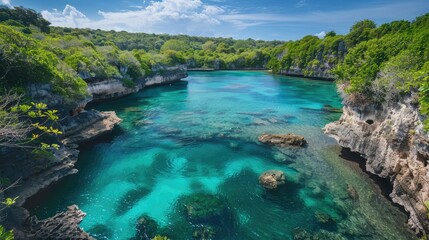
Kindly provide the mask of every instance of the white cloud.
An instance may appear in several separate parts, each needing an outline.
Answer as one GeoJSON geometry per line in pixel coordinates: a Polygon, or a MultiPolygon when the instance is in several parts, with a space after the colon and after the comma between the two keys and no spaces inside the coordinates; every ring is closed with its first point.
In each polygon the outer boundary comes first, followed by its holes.
{"type": "Polygon", "coordinates": [[[322,39],[326,36],[326,32],[325,31],[321,31],[323,32],[317,33],[314,35],[316,36],[321,39],[322,39]]]}
{"type": "Polygon", "coordinates": [[[5,5],[11,8],[12,7],[11,2],[10,0],[1,0],[1,4],[5,5]]]}
{"type": "MultiPolygon", "coordinates": [[[[124,30],[132,32],[183,34],[208,36],[239,37],[246,38],[255,34],[247,32],[247,36],[243,36],[245,29],[260,26],[272,27],[273,34],[277,31],[286,31],[297,28],[301,37],[305,34],[298,30],[306,26],[309,31],[316,31],[329,27],[336,26],[336,31],[340,27],[344,32],[354,23],[365,18],[377,20],[381,22],[396,19],[411,19],[428,9],[425,1],[415,0],[407,2],[384,4],[363,8],[329,11],[308,11],[301,13],[292,12],[280,14],[275,14],[252,12],[239,12],[237,8],[215,5],[207,2],[221,2],[225,0],[156,0],[154,1],[143,1],[142,6],[133,6],[124,11],[98,11],[99,19],[91,19],[71,5],[67,5],[63,11],[54,10],[48,11],[42,11],[42,15],[55,26],[76,27],[83,27],[107,30],[124,30]]],[[[296,6],[302,6],[307,2],[295,0],[297,2],[296,6]]],[[[1,0],[2,2],[11,0],[1,0]]]]}
{"type": "Polygon", "coordinates": [[[296,9],[297,8],[301,8],[308,5],[309,4],[305,1],[307,0],[301,0],[299,1],[295,4],[296,9]]]}
{"type": "Polygon", "coordinates": [[[89,18],[88,18],[74,7],[70,5],[66,5],[63,11],[61,12],[56,9],[54,9],[50,12],[45,10],[41,12],[42,16],[46,19],[52,23],[57,26],[70,27],[88,27],[92,23],[89,18]]]}
{"type": "Polygon", "coordinates": [[[91,20],[81,12],[72,6],[68,5],[65,7],[64,11],[60,12],[56,10],[48,11],[42,11],[42,15],[55,26],[96,28],[110,30],[125,30],[133,32],[175,33],[200,34],[198,30],[203,32],[212,31],[211,28],[220,24],[219,15],[226,11],[222,8],[217,6],[205,4],[199,0],[162,0],[160,1],[152,1],[146,6],[133,6],[138,8],[137,9],[115,12],[109,12],[99,11],[98,13],[102,18],[99,20],[91,20]]]}

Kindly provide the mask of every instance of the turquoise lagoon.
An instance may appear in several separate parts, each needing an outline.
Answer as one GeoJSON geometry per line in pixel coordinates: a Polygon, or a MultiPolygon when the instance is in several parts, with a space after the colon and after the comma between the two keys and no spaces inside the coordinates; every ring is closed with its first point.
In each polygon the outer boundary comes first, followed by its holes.
{"type": "Polygon", "coordinates": [[[95,106],[98,110],[115,110],[123,122],[109,137],[82,148],[77,166],[79,173],[68,177],[34,197],[28,205],[32,212],[40,218],[44,218],[64,210],[71,204],[77,204],[87,215],[80,226],[98,239],[130,239],[136,236],[136,222],[142,216],[148,216],[159,224],[158,233],[173,239],[193,239],[194,230],[210,225],[215,232],[214,239],[300,239],[307,234],[318,234],[319,240],[334,236],[346,239],[412,239],[416,238],[407,230],[405,215],[382,195],[379,187],[353,162],[341,158],[341,149],[334,140],[324,135],[321,129],[326,124],[339,118],[341,114],[322,111],[325,105],[341,108],[341,102],[334,83],[330,82],[272,75],[262,71],[218,71],[214,72],[191,72],[186,80],[168,85],[148,88],[134,95],[115,101],[95,106]],[[183,197],[199,193],[212,194],[227,206],[228,220],[196,223],[187,218],[182,201],[183,197]],[[258,143],[257,136],[263,133],[290,133],[302,134],[308,141],[307,148],[276,148],[258,143]],[[267,191],[259,186],[258,178],[261,173],[273,169],[285,171],[287,183],[277,190],[267,191]],[[350,197],[350,189],[354,190],[358,196],[350,197]]]}

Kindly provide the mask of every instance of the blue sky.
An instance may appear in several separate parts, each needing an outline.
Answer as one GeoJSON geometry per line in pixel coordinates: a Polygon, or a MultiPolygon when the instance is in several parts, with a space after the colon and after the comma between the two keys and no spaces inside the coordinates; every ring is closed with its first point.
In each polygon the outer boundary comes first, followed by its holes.
{"type": "Polygon", "coordinates": [[[378,24],[402,19],[411,20],[420,15],[429,12],[429,0],[363,0],[357,1],[335,0],[256,0],[252,1],[236,0],[158,0],[151,1],[137,0],[101,0],[97,1],[79,0],[57,0],[53,1],[41,0],[0,0],[2,3],[12,6],[22,6],[40,11],[54,26],[83,27],[110,30],[124,30],[132,32],[183,34],[202,36],[229,37],[240,39],[250,38],[268,40],[295,40],[307,35],[314,35],[333,30],[341,34],[347,33],[351,25],[357,21],[368,18],[373,20],[378,24]]]}

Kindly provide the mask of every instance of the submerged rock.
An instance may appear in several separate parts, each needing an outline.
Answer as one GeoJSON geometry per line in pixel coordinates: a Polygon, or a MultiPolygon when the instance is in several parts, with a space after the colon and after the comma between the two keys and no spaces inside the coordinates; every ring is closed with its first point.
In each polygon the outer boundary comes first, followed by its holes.
{"type": "Polygon", "coordinates": [[[294,134],[289,133],[287,134],[264,134],[258,137],[258,140],[263,143],[270,144],[282,147],[287,146],[305,146],[307,143],[303,136],[296,135],[294,134]]]}
{"type": "Polygon", "coordinates": [[[113,235],[114,231],[113,229],[103,224],[97,224],[89,230],[88,231],[89,234],[97,239],[111,239],[113,235]]]}
{"type": "Polygon", "coordinates": [[[198,193],[183,197],[180,202],[183,210],[190,221],[195,224],[204,223],[212,223],[216,224],[227,221],[231,215],[228,209],[224,199],[219,196],[210,194],[202,193],[198,193]]]}
{"type": "Polygon", "coordinates": [[[346,240],[346,238],[341,235],[337,233],[330,232],[325,230],[321,230],[313,233],[311,233],[302,228],[298,228],[294,229],[294,235],[293,239],[296,240],[346,240]]]}
{"type": "Polygon", "coordinates": [[[136,229],[137,230],[136,235],[134,239],[137,240],[149,240],[155,237],[157,233],[159,227],[157,222],[150,217],[146,215],[143,215],[137,220],[136,229]]]}
{"type": "Polygon", "coordinates": [[[283,172],[279,170],[271,170],[264,172],[259,178],[259,184],[261,184],[264,188],[269,189],[275,189],[280,185],[285,184],[285,176],[283,172]]]}
{"type": "Polygon", "coordinates": [[[213,227],[207,226],[199,226],[193,233],[193,239],[200,240],[206,240],[213,239],[215,235],[215,231],[213,227]]]}
{"type": "Polygon", "coordinates": [[[347,191],[348,195],[351,199],[356,200],[360,199],[359,198],[358,192],[357,191],[353,186],[349,185],[348,184],[347,191]]]}
{"type": "Polygon", "coordinates": [[[332,227],[336,224],[332,217],[328,214],[324,212],[317,211],[315,214],[315,217],[318,223],[323,226],[326,227],[332,227]]]}

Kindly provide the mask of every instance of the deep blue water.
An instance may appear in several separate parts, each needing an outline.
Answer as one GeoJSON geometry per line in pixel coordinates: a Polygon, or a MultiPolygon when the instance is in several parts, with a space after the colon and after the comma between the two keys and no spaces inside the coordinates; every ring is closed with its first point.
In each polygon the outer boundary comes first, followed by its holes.
{"type": "Polygon", "coordinates": [[[157,232],[172,239],[193,239],[194,232],[203,226],[212,228],[212,239],[291,239],[299,237],[298,230],[304,230],[311,234],[329,234],[346,239],[413,239],[405,227],[406,217],[385,198],[379,192],[370,179],[351,164],[339,157],[341,148],[320,130],[324,125],[339,118],[340,114],[323,111],[323,106],[342,107],[334,83],[330,82],[278,76],[258,71],[220,71],[216,72],[191,72],[187,80],[169,85],[149,88],[131,96],[95,107],[101,110],[115,110],[124,121],[109,138],[82,149],[77,166],[79,173],[68,177],[41,194],[31,204],[33,213],[42,218],[64,210],[68,205],[77,204],[87,215],[80,226],[99,239],[130,239],[136,235],[136,221],[143,215],[151,217],[159,226],[157,232]],[[204,202],[221,201],[224,208],[219,215],[203,221],[189,219],[184,208],[184,198],[202,193],[199,197],[204,202]],[[259,144],[256,137],[263,133],[290,133],[302,135],[309,141],[306,148],[276,148],[259,144]],[[276,191],[266,191],[258,185],[258,178],[261,173],[273,169],[285,171],[287,183],[276,191]],[[347,191],[348,187],[355,189],[359,195],[358,199],[351,199],[347,191]]]}

